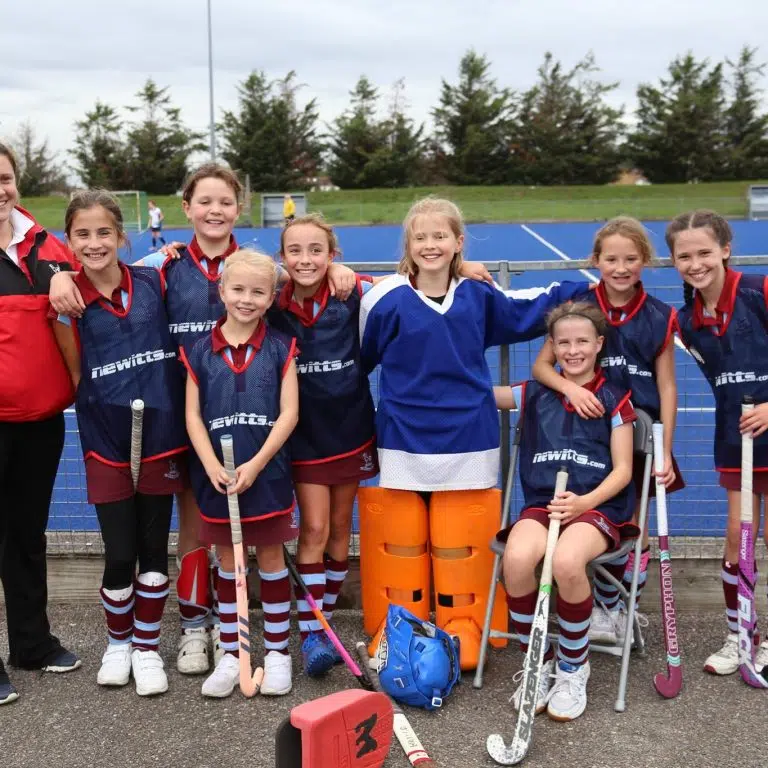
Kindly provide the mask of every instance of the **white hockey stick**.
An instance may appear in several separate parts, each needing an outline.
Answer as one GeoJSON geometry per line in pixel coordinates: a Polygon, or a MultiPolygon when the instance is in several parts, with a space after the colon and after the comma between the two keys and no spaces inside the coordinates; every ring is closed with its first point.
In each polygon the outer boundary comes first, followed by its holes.
{"type": "MultiPolygon", "coordinates": [[[[531,745],[537,697],[546,644],[548,627],[549,603],[552,586],[552,563],[560,528],[560,520],[550,520],[538,596],[530,634],[528,651],[525,657],[521,699],[517,722],[511,746],[505,746],[503,737],[499,734],[491,734],[487,740],[487,751],[494,761],[502,765],[514,765],[520,763],[525,757],[531,745]]],[[[567,489],[568,471],[562,466],[556,477],[555,496],[567,489]]]]}
{"type": "MultiPolygon", "coordinates": [[[[244,551],[238,498],[237,494],[228,494],[227,497],[235,564],[239,646],[239,679],[240,689],[244,696],[250,698],[259,692],[264,674],[262,667],[257,667],[252,673],[251,666],[250,631],[249,626],[249,609],[246,560],[244,551]]],[[[233,439],[231,435],[224,435],[220,437],[225,469],[232,483],[236,478],[234,458],[233,439]]]]}
{"type": "Polygon", "coordinates": [[[134,489],[137,488],[140,473],[142,452],[142,438],[144,407],[144,401],[140,399],[136,399],[131,402],[132,419],[131,430],[130,457],[130,468],[134,489]]]}

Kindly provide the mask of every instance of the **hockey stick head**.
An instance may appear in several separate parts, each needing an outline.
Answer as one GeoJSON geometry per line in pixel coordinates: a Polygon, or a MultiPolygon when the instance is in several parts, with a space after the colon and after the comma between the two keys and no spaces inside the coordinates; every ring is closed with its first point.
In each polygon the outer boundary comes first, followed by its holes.
{"type": "Polygon", "coordinates": [[[667,674],[661,673],[657,673],[654,677],[654,685],[657,691],[662,697],[670,699],[676,697],[680,692],[682,685],[683,676],[681,667],[678,660],[677,665],[672,665],[668,660],[668,669],[667,674]]]}
{"type": "Polygon", "coordinates": [[[247,698],[251,698],[258,694],[262,685],[264,676],[264,671],[262,667],[257,667],[251,677],[241,674],[240,677],[239,686],[242,694],[247,698]]]}
{"type": "Polygon", "coordinates": [[[507,747],[505,744],[502,736],[498,734],[493,734],[487,737],[486,745],[489,756],[497,763],[501,765],[516,765],[523,761],[527,754],[529,745],[530,744],[514,738],[511,746],[507,747]]]}

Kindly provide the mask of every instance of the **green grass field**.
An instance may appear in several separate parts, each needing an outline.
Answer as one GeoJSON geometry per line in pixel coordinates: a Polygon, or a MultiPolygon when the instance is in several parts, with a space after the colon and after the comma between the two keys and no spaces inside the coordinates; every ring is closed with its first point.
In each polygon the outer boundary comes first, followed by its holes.
{"type": "MultiPolygon", "coordinates": [[[[308,193],[310,210],[321,211],[332,224],[369,224],[400,223],[412,202],[425,195],[432,194],[448,197],[461,207],[468,222],[502,222],[551,220],[580,221],[603,220],[619,214],[628,214],[643,219],[668,219],[685,210],[704,207],[713,208],[725,216],[741,217],[746,215],[746,194],[749,182],[721,182],[717,183],[635,186],[509,187],[432,187],[393,189],[353,190],[308,193]]],[[[23,203],[44,227],[61,230],[66,202],[64,197],[24,198],[23,203]]],[[[165,215],[165,226],[169,228],[187,226],[179,196],[154,196],[165,215]]],[[[251,219],[257,227],[260,220],[260,196],[256,192],[253,196],[251,219]]]]}

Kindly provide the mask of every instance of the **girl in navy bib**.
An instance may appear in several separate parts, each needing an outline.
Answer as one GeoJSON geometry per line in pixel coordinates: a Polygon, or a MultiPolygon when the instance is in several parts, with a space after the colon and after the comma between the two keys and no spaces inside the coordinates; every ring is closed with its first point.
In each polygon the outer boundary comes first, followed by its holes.
{"type": "Polygon", "coordinates": [[[166,692],[169,683],[158,651],[161,619],[168,592],[168,542],[173,494],[185,486],[187,445],[181,409],[183,386],[176,348],[168,330],[164,302],[164,280],[154,268],[127,267],[118,261],[118,248],[126,243],[119,204],[107,192],[96,190],[75,194],[65,214],[66,235],[82,267],[76,280],[86,306],[80,318],[59,317],[54,329],[77,390],[76,403],[79,432],[84,454],[89,501],[95,504],[104,543],[105,563],[101,592],[110,640],[96,680],[104,686],[126,685],[132,672],[139,696],[166,692]],[[141,468],[135,490],[130,471],[132,400],[144,400],[141,468]]]}
{"type": "MultiPolygon", "coordinates": [[[[526,505],[512,528],[499,533],[499,539],[505,539],[504,576],[510,615],[525,654],[539,588],[535,571],[544,554],[550,518],[560,518],[562,529],[554,556],[553,575],[558,586],[557,611],[560,631],[556,667],[553,649],[547,647],[537,701],[537,713],[546,709],[552,719],[568,721],[580,716],[586,707],[586,685],[590,674],[588,633],[594,598],[586,567],[595,557],[616,546],[623,534],[637,533],[631,521],[636,496],[632,480],[633,428],[635,417],[628,390],[606,380],[597,358],[603,347],[607,325],[602,311],[591,303],[580,302],[561,305],[548,316],[549,337],[564,378],[579,387],[587,387],[603,410],[599,418],[583,418],[566,397],[534,380],[512,387],[495,387],[496,401],[500,408],[519,408],[522,425],[519,471],[526,505]],[[556,473],[564,465],[569,473],[567,491],[553,498],[556,473]]],[[[521,695],[519,688],[513,700],[518,709],[521,695]]]]}
{"type": "MultiPolygon", "coordinates": [[[[674,347],[675,309],[646,293],[641,281],[642,271],[653,260],[653,248],[644,226],[633,218],[622,216],[613,219],[599,229],[595,236],[591,259],[602,279],[587,300],[599,306],[605,316],[608,326],[600,364],[608,381],[631,390],[632,404],[664,424],[664,469],[661,476],[668,493],[684,488],[684,483],[672,452],[677,406],[674,347]]],[[[621,642],[626,628],[626,610],[616,587],[605,579],[595,578],[596,602],[590,628],[590,639],[599,642],[621,642]]],[[[585,388],[576,386],[555,371],[551,342],[542,347],[533,369],[533,375],[545,384],[566,396],[582,417],[589,418],[602,416],[603,409],[594,394],[585,388]]],[[[634,564],[632,556],[623,555],[605,567],[630,590],[634,564]]],[[[636,607],[646,582],[650,553],[647,523],[644,532],[636,601],[636,607]]],[[[639,489],[642,483],[644,461],[640,457],[633,466],[633,479],[639,489]]],[[[649,488],[649,496],[655,496],[655,482],[649,488]]],[[[636,521],[639,510],[636,506],[634,517],[636,521]]]]}
{"type": "MultiPolygon", "coordinates": [[[[685,283],[685,304],[679,313],[679,329],[681,337],[712,389],[715,400],[714,460],[721,486],[728,491],[728,519],[722,574],[728,632],[725,645],[706,659],[704,670],[716,674],[732,674],[738,669],[737,628],[740,490],[741,486],[741,433],[751,432],[754,439],[754,463],[753,486],[755,509],[754,531],[758,531],[760,500],[768,491],[768,310],[768,279],[762,275],[741,273],[730,268],[732,233],[728,222],[714,211],[699,210],[680,215],[668,225],[666,239],[674,264],[685,283]],[[746,394],[758,404],[748,416],[741,417],[741,401],[746,394]]],[[[768,643],[764,641],[757,653],[757,668],[768,665],[768,643]]]]}
{"type": "Polygon", "coordinates": [[[265,695],[285,695],[292,689],[289,647],[290,580],[283,556],[283,544],[297,537],[292,515],[294,502],[287,441],[298,420],[298,386],[295,360],[296,340],[268,326],[263,318],[274,297],[278,270],[271,257],[245,249],[228,257],[219,287],[226,314],[207,337],[201,338],[189,352],[181,350],[188,371],[186,404],[188,433],[197,457],[191,464],[192,482],[202,521],[199,536],[206,545],[216,544],[219,560],[217,598],[223,655],[202,687],[203,695],[219,698],[230,696],[238,679],[238,638],[234,558],[228,512],[227,493],[238,493],[244,545],[256,547],[264,614],[265,676],[260,692],[265,695]],[[221,437],[227,433],[233,436],[237,480],[230,486],[222,461],[221,437]]]}

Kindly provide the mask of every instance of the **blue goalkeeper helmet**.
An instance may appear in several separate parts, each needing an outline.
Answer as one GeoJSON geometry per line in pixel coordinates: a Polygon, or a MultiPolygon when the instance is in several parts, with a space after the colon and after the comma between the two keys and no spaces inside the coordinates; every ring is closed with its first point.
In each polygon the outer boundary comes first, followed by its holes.
{"type": "Polygon", "coordinates": [[[383,689],[398,702],[431,710],[437,709],[458,681],[460,673],[458,639],[453,638],[430,622],[422,621],[401,606],[390,604],[388,611],[385,630],[382,634],[378,653],[380,661],[379,678],[383,689]]]}

